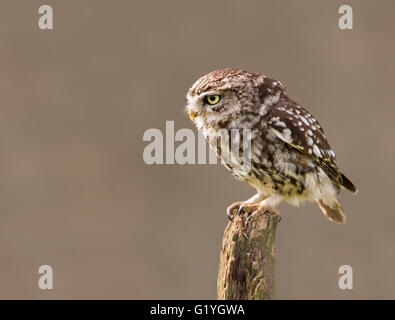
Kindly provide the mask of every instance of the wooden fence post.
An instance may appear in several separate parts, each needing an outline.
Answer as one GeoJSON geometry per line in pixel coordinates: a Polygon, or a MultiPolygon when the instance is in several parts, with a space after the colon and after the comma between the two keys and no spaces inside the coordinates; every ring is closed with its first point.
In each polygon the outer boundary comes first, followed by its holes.
{"type": "Polygon", "coordinates": [[[277,225],[280,219],[278,213],[274,211],[267,211],[264,213],[259,213],[250,220],[246,228],[245,223],[246,215],[235,216],[233,222],[229,222],[224,233],[220,258],[217,287],[217,293],[218,299],[232,300],[269,299],[275,299],[275,237],[277,225]]]}

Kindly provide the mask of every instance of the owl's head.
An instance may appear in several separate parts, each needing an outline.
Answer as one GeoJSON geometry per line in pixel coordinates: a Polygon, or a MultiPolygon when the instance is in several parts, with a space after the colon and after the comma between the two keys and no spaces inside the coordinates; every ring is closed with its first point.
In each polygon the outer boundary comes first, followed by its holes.
{"type": "Polygon", "coordinates": [[[199,128],[212,125],[230,117],[234,117],[240,114],[244,110],[253,109],[260,106],[262,102],[262,85],[267,78],[260,74],[237,69],[221,69],[207,74],[197,80],[189,90],[187,94],[188,105],[184,108],[195,125],[199,128]]]}

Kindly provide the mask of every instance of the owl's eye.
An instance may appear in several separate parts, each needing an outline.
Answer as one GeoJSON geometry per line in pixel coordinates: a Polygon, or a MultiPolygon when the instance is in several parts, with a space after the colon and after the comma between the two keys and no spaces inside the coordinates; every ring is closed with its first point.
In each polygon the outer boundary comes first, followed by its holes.
{"type": "Polygon", "coordinates": [[[220,95],[207,95],[205,99],[208,104],[213,105],[217,104],[220,100],[221,99],[220,95]]]}

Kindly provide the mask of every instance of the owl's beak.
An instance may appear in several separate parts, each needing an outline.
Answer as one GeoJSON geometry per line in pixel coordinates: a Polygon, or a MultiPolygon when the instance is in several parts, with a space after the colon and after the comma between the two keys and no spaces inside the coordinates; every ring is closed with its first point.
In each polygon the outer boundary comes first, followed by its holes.
{"type": "Polygon", "coordinates": [[[197,113],[196,113],[192,110],[189,111],[189,116],[192,121],[194,120],[194,119],[197,115],[197,113]]]}

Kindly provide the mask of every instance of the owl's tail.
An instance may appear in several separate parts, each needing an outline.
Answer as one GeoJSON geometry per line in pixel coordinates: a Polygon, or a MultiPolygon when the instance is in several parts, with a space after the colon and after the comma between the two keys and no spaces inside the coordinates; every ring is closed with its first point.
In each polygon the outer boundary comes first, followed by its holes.
{"type": "Polygon", "coordinates": [[[352,183],[350,179],[348,179],[342,172],[341,174],[341,185],[346,189],[350,191],[355,194],[357,194],[357,189],[353,183],[352,183]]]}
{"type": "Polygon", "coordinates": [[[343,224],[346,222],[346,217],[339,202],[335,199],[333,203],[329,204],[324,203],[321,199],[320,199],[316,201],[323,213],[330,221],[338,223],[343,224]]]}

